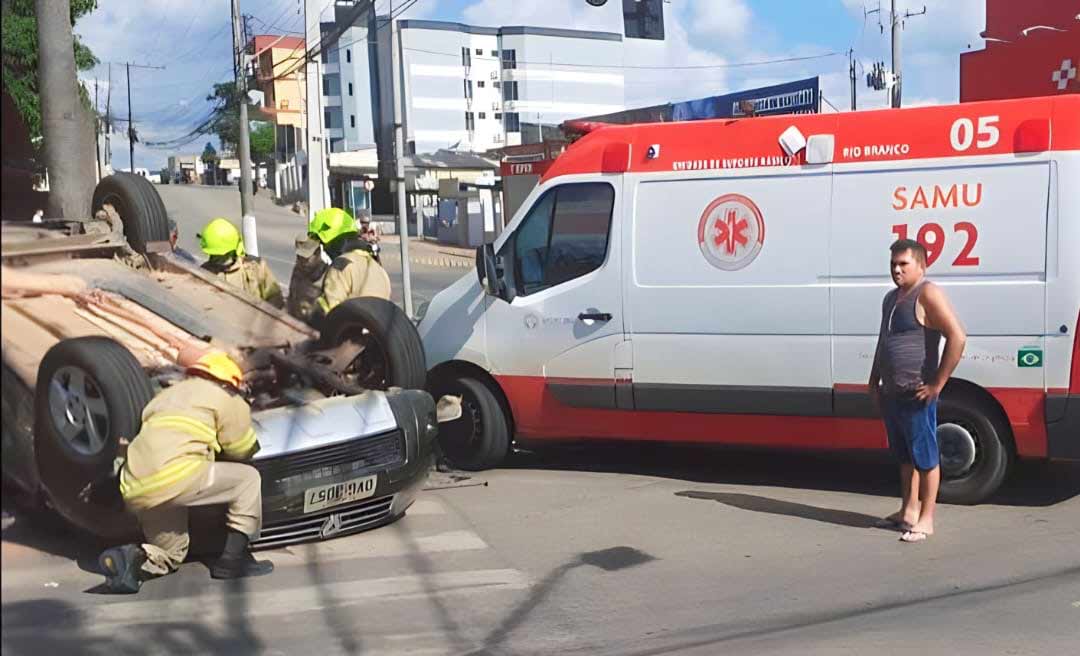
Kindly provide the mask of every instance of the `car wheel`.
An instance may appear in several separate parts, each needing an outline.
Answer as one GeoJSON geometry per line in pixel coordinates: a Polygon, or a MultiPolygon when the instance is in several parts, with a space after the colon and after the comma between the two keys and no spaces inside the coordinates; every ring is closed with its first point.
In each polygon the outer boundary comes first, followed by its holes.
{"type": "Polygon", "coordinates": [[[125,513],[111,474],[121,438],[133,439],[140,429],[142,411],[153,395],[151,383],[138,362],[130,352],[112,339],[94,336],[63,340],[48,350],[39,367],[35,393],[35,459],[48,499],[66,519],[96,535],[107,538],[130,535],[135,524],[125,513]],[[88,490],[98,493],[88,500],[85,495],[88,490]]]}
{"type": "Polygon", "coordinates": [[[937,409],[939,447],[941,456],[941,479],[939,498],[942,502],[960,504],[976,504],[986,500],[1001,486],[1011,466],[1012,456],[1007,440],[1008,429],[987,404],[965,395],[942,396],[937,409]]]}
{"type": "Polygon", "coordinates": [[[441,380],[436,384],[435,397],[440,398],[444,395],[462,396],[462,416],[457,420],[441,423],[439,427],[438,442],[445,457],[455,466],[464,470],[477,471],[492,468],[501,464],[509,451],[510,433],[509,422],[500,402],[493,391],[485,382],[469,376],[461,376],[441,380]]]}
{"type": "Polygon", "coordinates": [[[92,208],[95,214],[107,204],[112,205],[122,221],[125,236],[132,249],[141,254],[146,254],[147,241],[168,241],[169,237],[168,217],[165,206],[153,184],[141,176],[128,173],[120,172],[102,179],[94,190],[92,208]]]}
{"type": "Polygon", "coordinates": [[[350,382],[368,389],[386,389],[390,387],[399,387],[407,389],[424,389],[426,380],[425,356],[422,343],[414,325],[403,311],[390,301],[373,297],[360,297],[346,300],[331,310],[323,322],[320,338],[323,348],[333,348],[348,340],[356,342],[363,350],[344,371],[345,378],[350,382]]]}

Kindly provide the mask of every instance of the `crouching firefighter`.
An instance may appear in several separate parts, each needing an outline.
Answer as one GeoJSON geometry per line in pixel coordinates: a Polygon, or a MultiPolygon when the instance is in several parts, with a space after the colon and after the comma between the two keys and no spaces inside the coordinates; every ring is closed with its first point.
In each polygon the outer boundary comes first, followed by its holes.
{"type": "Polygon", "coordinates": [[[264,260],[246,255],[242,237],[238,229],[230,222],[223,218],[215,218],[207,224],[199,235],[201,249],[210,257],[202,267],[225,282],[241,289],[251,296],[267,302],[278,308],[284,308],[285,304],[281,288],[264,260]]]}
{"type": "Polygon", "coordinates": [[[297,241],[297,262],[291,278],[289,312],[317,328],[332,309],[347,299],[364,296],[390,299],[391,291],[389,276],[374,257],[371,244],[360,236],[358,224],[350,214],[339,208],[326,208],[316,213],[309,225],[307,239],[297,241]]]}
{"type": "Polygon", "coordinates": [[[146,543],[109,548],[98,558],[111,592],[137,593],[143,581],[175,571],[185,559],[189,548],[188,508],[198,506],[227,504],[225,545],[221,556],[209,566],[213,579],[230,579],[268,574],[273,570],[272,562],[255,560],[247,546],[260,532],[262,518],[261,475],[252,465],[243,463],[258,451],[259,446],[252,426],[250,408],[240,394],[243,375],[238,365],[222,351],[209,351],[187,368],[188,378],[160,392],[144,409],[141,429],[128,448],[126,460],[120,471],[120,490],[126,507],[138,518],[146,543]]]}

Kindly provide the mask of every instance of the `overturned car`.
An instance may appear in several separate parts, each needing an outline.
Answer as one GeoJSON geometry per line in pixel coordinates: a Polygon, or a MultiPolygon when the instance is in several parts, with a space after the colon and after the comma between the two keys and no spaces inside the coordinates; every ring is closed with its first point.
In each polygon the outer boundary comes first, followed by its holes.
{"type": "MultiPolygon", "coordinates": [[[[181,354],[188,348],[218,347],[230,353],[242,365],[260,449],[253,462],[263,476],[264,527],[255,547],[270,547],[359,531],[390,523],[403,516],[428,476],[437,429],[436,403],[424,390],[425,364],[421,342],[412,323],[393,303],[375,298],[351,299],[330,311],[318,332],[274,307],[245,295],[171,253],[165,207],[153,186],[140,176],[120,173],[102,180],[94,195],[94,219],[3,223],[2,375],[3,387],[2,461],[4,479],[57,512],[73,524],[109,542],[136,539],[140,530],[109,482],[131,439],[140,430],[142,409],[158,390],[184,377],[181,354]]],[[[221,519],[192,512],[193,544],[216,543],[213,534],[201,535],[200,527],[222,527],[221,519]]],[[[208,508],[206,514],[222,514],[223,508],[208,508]]]]}

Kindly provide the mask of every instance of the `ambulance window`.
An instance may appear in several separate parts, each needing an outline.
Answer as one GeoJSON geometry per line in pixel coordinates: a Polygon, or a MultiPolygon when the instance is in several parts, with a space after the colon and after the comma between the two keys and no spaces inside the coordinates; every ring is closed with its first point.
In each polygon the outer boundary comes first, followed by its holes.
{"type": "Polygon", "coordinates": [[[527,295],[579,277],[599,268],[606,257],[614,196],[613,187],[604,183],[587,183],[561,186],[545,194],[532,209],[515,236],[515,269],[518,294],[527,295]]]}

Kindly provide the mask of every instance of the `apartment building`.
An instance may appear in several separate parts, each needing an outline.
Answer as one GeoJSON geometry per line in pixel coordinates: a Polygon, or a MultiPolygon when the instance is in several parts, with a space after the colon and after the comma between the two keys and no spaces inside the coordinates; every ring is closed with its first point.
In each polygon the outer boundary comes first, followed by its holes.
{"type": "Polygon", "coordinates": [[[297,151],[304,150],[304,132],[306,128],[306,88],[303,62],[306,46],[304,38],[292,36],[272,35],[257,35],[248,43],[248,51],[254,62],[254,84],[264,95],[262,114],[275,124],[275,165],[270,184],[279,198],[294,198],[303,190],[304,173],[297,160],[297,151]]]}
{"type": "MultiPolygon", "coordinates": [[[[624,108],[623,36],[617,33],[515,26],[483,27],[443,21],[399,20],[399,50],[406,150],[410,153],[427,153],[446,148],[478,152],[538,140],[540,125],[554,126],[569,118],[618,111],[624,108]]],[[[323,49],[323,91],[327,134],[334,152],[378,144],[381,150],[392,147],[391,62],[389,18],[360,11],[354,5],[336,6],[336,21],[322,24],[323,40],[334,45],[323,49]]]]}

